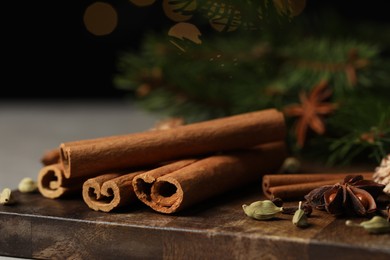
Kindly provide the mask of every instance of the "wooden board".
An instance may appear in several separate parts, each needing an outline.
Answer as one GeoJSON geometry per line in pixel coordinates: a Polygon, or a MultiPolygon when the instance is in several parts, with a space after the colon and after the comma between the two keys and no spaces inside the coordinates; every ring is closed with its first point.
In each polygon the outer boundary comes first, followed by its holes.
{"type": "MultiPolygon", "coordinates": [[[[141,203],[114,213],[96,212],[88,208],[81,198],[58,199],[54,200],[45,198],[38,194],[24,194],[14,192],[19,204],[11,206],[0,206],[0,230],[1,236],[0,255],[44,259],[224,259],[368,259],[390,259],[390,234],[375,235],[367,233],[363,228],[345,226],[345,218],[337,219],[324,212],[315,210],[310,220],[311,226],[305,229],[300,229],[294,226],[291,221],[292,216],[280,214],[278,219],[267,221],[259,221],[247,217],[242,210],[242,204],[247,204],[264,198],[257,184],[219,196],[175,215],[164,215],[153,211],[141,203]]],[[[285,205],[297,204],[297,202],[290,202],[285,205]]],[[[358,222],[362,219],[353,219],[358,222]]]]}

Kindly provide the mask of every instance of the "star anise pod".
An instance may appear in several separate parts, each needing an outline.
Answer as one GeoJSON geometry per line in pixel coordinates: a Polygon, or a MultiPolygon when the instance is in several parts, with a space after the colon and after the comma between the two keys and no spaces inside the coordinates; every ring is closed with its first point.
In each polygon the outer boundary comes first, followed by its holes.
{"type": "Polygon", "coordinates": [[[320,135],[325,134],[325,125],[323,117],[330,114],[337,108],[337,104],[325,102],[332,94],[332,92],[328,85],[328,80],[322,80],[317,84],[309,94],[301,92],[299,96],[301,104],[295,104],[284,107],[284,112],[286,116],[294,116],[299,117],[296,123],[295,128],[297,143],[298,147],[303,147],[304,145],[308,130],[310,128],[315,132],[320,135]]]}
{"type": "Polygon", "coordinates": [[[317,209],[324,210],[333,215],[339,215],[343,214],[365,216],[375,212],[377,210],[376,199],[383,191],[384,185],[375,182],[370,180],[364,180],[362,175],[347,175],[343,181],[332,185],[326,185],[313,190],[304,197],[311,206],[317,209]]]}

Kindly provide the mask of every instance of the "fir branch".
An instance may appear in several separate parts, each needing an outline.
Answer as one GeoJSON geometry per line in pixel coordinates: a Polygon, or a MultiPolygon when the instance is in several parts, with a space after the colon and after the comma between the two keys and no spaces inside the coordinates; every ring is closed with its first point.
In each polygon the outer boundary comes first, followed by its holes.
{"type": "Polygon", "coordinates": [[[379,98],[374,99],[371,97],[361,97],[357,98],[360,102],[347,102],[343,104],[343,108],[334,117],[330,119],[331,130],[333,138],[328,138],[330,154],[328,160],[328,164],[337,164],[342,163],[347,164],[357,157],[363,155],[370,159],[376,160],[377,164],[386,154],[390,153],[390,108],[387,101],[379,98]]]}
{"type": "Polygon", "coordinates": [[[336,39],[323,33],[320,37],[314,35],[308,36],[299,30],[284,34],[284,30],[275,30],[275,25],[268,24],[261,30],[245,33],[226,34],[208,38],[200,46],[186,41],[186,53],[182,52],[170,43],[166,35],[152,34],[146,37],[140,52],[125,52],[120,55],[118,61],[118,73],[115,78],[115,85],[134,94],[139,105],[148,110],[170,116],[179,116],[190,122],[203,120],[273,107],[281,109],[287,105],[298,102],[299,92],[307,92],[321,80],[327,79],[335,94],[332,98],[332,102],[338,103],[340,109],[325,121],[326,132],[324,136],[309,135],[306,148],[297,151],[294,146],[293,120],[286,121],[289,130],[288,143],[293,153],[308,156],[309,152],[316,151],[319,158],[329,158],[329,162],[337,164],[350,162],[357,158],[373,159],[381,157],[386,153],[390,153],[390,116],[389,105],[390,88],[389,61],[383,57],[381,46],[356,39],[336,39]],[[351,67],[355,72],[348,76],[351,67]],[[351,79],[355,84],[352,88],[351,79]]]}

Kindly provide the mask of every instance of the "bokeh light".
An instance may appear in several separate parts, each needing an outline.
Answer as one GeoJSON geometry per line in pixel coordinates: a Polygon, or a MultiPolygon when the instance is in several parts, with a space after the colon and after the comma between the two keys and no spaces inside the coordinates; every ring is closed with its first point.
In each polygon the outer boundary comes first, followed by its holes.
{"type": "Polygon", "coordinates": [[[83,19],[86,29],[92,34],[98,36],[104,36],[109,34],[113,32],[117,26],[118,22],[118,16],[116,11],[113,6],[107,3],[103,2],[95,2],[87,7],[85,11],[83,19]]]}

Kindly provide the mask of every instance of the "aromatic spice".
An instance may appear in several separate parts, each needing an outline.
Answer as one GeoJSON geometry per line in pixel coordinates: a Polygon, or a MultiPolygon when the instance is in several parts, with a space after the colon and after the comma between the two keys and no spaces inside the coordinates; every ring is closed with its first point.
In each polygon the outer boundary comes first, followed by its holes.
{"type": "MultiPolygon", "coordinates": [[[[298,173],[294,174],[288,173],[284,174],[278,173],[280,174],[269,174],[263,175],[262,180],[262,190],[267,199],[271,199],[277,197],[287,201],[298,201],[303,199],[306,194],[315,189],[325,185],[333,185],[338,182],[344,179],[349,173],[298,173]]],[[[368,172],[366,173],[357,173],[354,175],[361,175],[367,179],[372,179],[372,172],[368,172]]]]}
{"type": "Polygon", "coordinates": [[[390,223],[384,218],[380,216],[375,216],[368,221],[364,221],[359,224],[357,224],[351,221],[352,220],[347,220],[346,223],[347,226],[355,226],[362,227],[370,233],[378,234],[382,233],[386,233],[390,232],[390,223]]]}
{"type": "Polygon", "coordinates": [[[377,211],[376,201],[375,200],[382,191],[385,186],[372,181],[363,179],[363,176],[359,175],[347,175],[343,182],[332,185],[326,185],[313,190],[304,197],[310,205],[321,210],[325,210],[329,213],[334,215],[349,214],[353,215],[366,216],[377,211]]]}
{"type": "Polygon", "coordinates": [[[292,219],[292,223],[296,226],[301,228],[305,228],[305,227],[309,226],[307,215],[306,215],[304,210],[301,208],[302,204],[301,200],[299,203],[298,210],[296,210],[292,219]]]}
{"type": "Polygon", "coordinates": [[[18,190],[21,192],[26,193],[33,192],[37,191],[38,187],[36,182],[32,179],[28,177],[26,177],[21,180],[18,186],[18,190]]]}
{"type": "Polygon", "coordinates": [[[285,214],[294,215],[295,213],[299,208],[300,207],[304,212],[307,217],[309,217],[311,215],[312,211],[312,206],[310,205],[306,202],[302,203],[298,208],[297,206],[287,207],[283,207],[282,213],[285,214]]]}
{"type": "Polygon", "coordinates": [[[328,81],[322,80],[313,88],[310,94],[302,93],[301,92],[299,96],[301,103],[300,105],[292,105],[285,107],[284,111],[287,116],[295,116],[299,117],[295,129],[296,133],[297,145],[302,148],[304,145],[308,130],[310,128],[315,132],[320,135],[325,134],[325,125],[322,117],[328,115],[333,112],[337,108],[337,104],[323,102],[327,99],[331,97],[332,92],[328,85],[328,81]]]}
{"type": "Polygon", "coordinates": [[[270,200],[277,206],[280,207],[282,207],[284,202],[283,201],[281,198],[274,198],[270,200]]]}
{"type": "Polygon", "coordinates": [[[274,218],[277,214],[281,212],[283,208],[281,207],[276,206],[271,200],[264,200],[262,201],[258,201],[254,202],[249,205],[244,204],[242,207],[246,215],[252,218],[259,220],[268,220],[274,218]]]}
{"type": "Polygon", "coordinates": [[[5,190],[4,188],[0,195],[0,204],[5,205],[10,205],[15,203],[15,201],[13,199],[11,190],[9,188],[5,188],[5,190]]]}

